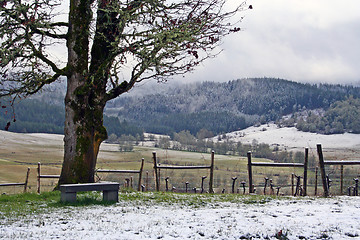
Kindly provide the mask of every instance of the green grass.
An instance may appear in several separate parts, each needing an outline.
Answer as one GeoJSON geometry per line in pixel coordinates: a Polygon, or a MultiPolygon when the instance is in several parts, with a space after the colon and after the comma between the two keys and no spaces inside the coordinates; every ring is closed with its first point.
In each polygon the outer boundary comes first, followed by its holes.
{"type": "Polygon", "coordinates": [[[32,214],[35,214],[45,210],[43,209],[48,209],[49,204],[58,202],[60,194],[57,192],[46,192],[39,195],[34,193],[27,193],[12,195],[0,195],[0,219],[1,221],[7,218],[15,218],[32,214]]]}
{"type": "Polygon", "coordinates": [[[145,192],[145,193],[128,190],[123,190],[119,195],[119,203],[109,202],[102,201],[102,196],[100,192],[89,192],[79,193],[75,203],[64,203],[60,201],[60,191],[46,192],[40,194],[32,193],[27,193],[12,195],[0,195],[0,224],[20,217],[44,213],[50,212],[54,209],[72,207],[82,207],[94,205],[99,205],[103,206],[114,205],[141,206],[139,205],[151,206],[155,205],[170,206],[175,204],[180,207],[185,207],[198,208],[205,207],[214,208],[219,207],[221,203],[256,204],[263,204],[278,199],[284,199],[284,197],[249,195],[227,194],[189,194],[181,193],[159,192],[145,192]]]}

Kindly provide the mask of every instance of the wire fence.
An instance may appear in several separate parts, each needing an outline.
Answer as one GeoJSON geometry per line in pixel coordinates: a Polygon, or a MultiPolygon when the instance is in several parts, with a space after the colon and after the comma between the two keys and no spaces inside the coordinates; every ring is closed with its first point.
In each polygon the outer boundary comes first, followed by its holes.
{"type": "MultiPolygon", "coordinates": [[[[275,166],[270,167],[257,167],[252,169],[253,175],[253,185],[255,189],[255,194],[293,195],[297,191],[297,187],[302,188],[304,184],[303,180],[304,170],[298,167],[279,168],[275,166]]],[[[209,187],[210,175],[208,169],[189,169],[185,170],[171,169],[159,169],[159,191],[170,191],[196,193],[206,193],[210,191],[209,187]]],[[[215,193],[229,193],[250,194],[249,181],[249,173],[245,163],[231,168],[218,165],[215,158],[214,170],[213,189],[215,193]]],[[[358,195],[358,180],[360,177],[360,165],[325,165],[325,169],[330,195],[358,195]]],[[[156,191],[156,179],[152,166],[147,166],[147,170],[142,171],[141,184],[139,184],[139,175],[135,173],[124,173],[100,172],[96,173],[96,181],[109,181],[118,182],[121,188],[131,188],[142,191],[156,191]]],[[[311,196],[318,195],[323,195],[321,174],[316,164],[309,164],[307,182],[307,195],[311,196]]],[[[49,191],[53,190],[59,180],[56,178],[43,178],[38,183],[41,191],[49,191]]],[[[23,186],[0,186],[0,193],[13,194],[23,192],[23,186]]],[[[340,158],[331,158],[327,156],[334,156],[334,149],[328,149],[324,148],[324,158],[335,161],[340,158]]],[[[34,192],[37,188],[29,183],[28,191],[34,192]]],[[[309,149],[309,154],[315,154],[314,149],[309,149]]],[[[348,161],[355,160],[345,156],[344,159],[348,161]]],[[[184,164],[191,166],[195,164],[189,162],[184,164]]],[[[171,164],[171,160],[167,160],[167,164],[171,164]]],[[[37,176],[42,175],[46,176],[43,172],[37,176]]]]}

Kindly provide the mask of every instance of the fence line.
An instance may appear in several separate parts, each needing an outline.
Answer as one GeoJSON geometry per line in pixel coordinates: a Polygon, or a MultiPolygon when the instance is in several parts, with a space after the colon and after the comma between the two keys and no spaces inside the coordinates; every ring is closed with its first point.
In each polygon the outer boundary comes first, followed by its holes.
{"type": "Polygon", "coordinates": [[[167,165],[165,166],[158,164],[157,159],[156,153],[154,150],[153,155],[153,159],[155,178],[155,183],[156,191],[160,191],[160,169],[171,169],[175,170],[196,169],[208,169],[210,170],[209,187],[209,193],[214,193],[213,185],[214,171],[214,156],[215,152],[213,150],[211,153],[211,164],[208,166],[175,166],[167,165]]]}
{"type": "MultiPolygon", "coordinates": [[[[322,148],[321,144],[317,144],[317,154],[318,152],[320,170],[322,181],[324,193],[324,196],[327,197],[330,195],[329,190],[330,185],[328,176],[326,173],[325,169],[325,165],[340,165],[341,167],[340,172],[341,170],[340,177],[340,192],[342,195],[343,191],[344,173],[343,175],[344,166],[359,165],[360,165],[360,161],[325,161],[323,155],[322,148]]],[[[357,194],[357,189],[355,191],[357,194]]]]}
{"type": "MultiPolygon", "coordinates": [[[[141,187],[141,183],[142,175],[144,164],[144,158],[142,158],[141,163],[140,169],[138,170],[115,170],[99,169],[95,170],[96,172],[101,173],[115,173],[128,174],[126,173],[135,174],[139,174],[138,191],[140,191],[141,187]]],[[[37,193],[40,193],[40,187],[41,179],[44,178],[50,179],[55,178],[60,178],[60,175],[41,175],[40,161],[39,163],[38,161],[37,176],[37,193]]]]}
{"type": "Polygon", "coordinates": [[[42,163],[38,162],[37,173],[37,193],[40,194],[41,180],[43,178],[49,179],[56,178],[60,178],[60,175],[41,175],[41,164],[42,163]]]}
{"type": "MultiPolygon", "coordinates": [[[[300,180],[299,175],[297,178],[296,190],[295,195],[300,191],[302,196],[307,196],[308,180],[308,148],[305,148],[305,156],[304,163],[282,163],[260,162],[253,162],[250,150],[247,154],[248,162],[248,168],[247,170],[249,182],[249,194],[254,193],[253,171],[252,167],[270,167],[274,168],[278,167],[299,168],[304,168],[303,183],[303,191],[301,191],[300,180]]],[[[341,173],[335,176],[338,178],[340,174],[340,188],[341,194],[344,194],[344,166],[360,166],[360,161],[341,161],[337,160],[331,161],[325,161],[323,156],[321,144],[317,144],[317,151],[319,158],[319,164],[320,176],[322,180],[323,189],[323,193],[325,197],[329,196],[330,180],[328,175],[326,174],[325,167],[333,165],[342,167],[337,170],[341,173]]],[[[156,152],[153,152],[154,174],[155,190],[160,191],[160,169],[181,170],[202,169],[210,171],[209,184],[209,192],[214,194],[214,151],[211,152],[211,165],[185,166],[159,165],[156,152]]],[[[149,183],[149,175],[148,171],[145,180],[146,186],[142,185],[144,164],[144,159],[141,159],[140,170],[124,170],[102,169],[97,169],[96,173],[108,173],[131,174],[139,174],[139,179],[137,189],[139,191],[146,189],[148,189],[149,183]]],[[[51,175],[41,174],[41,165],[39,161],[37,171],[37,192],[40,193],[41,179],[59,178],[61,175],[51,175]]],[[[24,192],[27,191],[30,168],[28,168],[26,179],[24,183],[6,183],[0,184],[0,187],[5,186],[24,186],[24,192]]],[[[318,172],[316,167],[315,176],[315,196],[317,193],[317,180],[318,172]]],[[[295,174],[292,178],[292,194],[294,195],[294,186],[295,174]]],[[[232,192],[235,192],[235,183],[236,179],[232,179],[232,192]]],[[[357,194],[357,187],[355,189],[352,185],[350,188],[357,194]]],[[[339,183],[337,178],[336,183],[337,187],[339,183]]],[[[204,180],[202,178],[202,186],[204,180]]],[[[245,182],[240,183],[245,185],[245,182]]],[[[215,180],[215,185],[217,184],[215,180]]]]}
{"type": "Polygon", "coordinates": [[[30,172],[30,168],[27,169],[26,179],[25,177],[25,182],[23,183],[6,183],[0,184],[0,187],[13,186],[24,186],[24,194],[27,191],[28,181],[29,176],[30,172]]]}
{"type": "MultiPolygon", "coordinates": [[[[250,150],[247,154],[248,162],[248,167],[249,187],[249,194],[254,193],[254,189],[252,173],[252,166],[273,167],[299,167],[304,168],[303,187],[303,196],[307,196],[307,178],[308,158],[308,148],[305,148],[305,156],[304,163],[279,163],[259,162],[254,162],[253,164],[251,157],[251,152],[250,150]]],[[[295,192],[295,196],[296,194],[298,192],[295,192]]],[[[294,194],[293,191],[292,194],[294,194]]]]}
{"type": "Polygon", "coordinates": [[[130,174],[139,174],[138,188],[137,189],[139,192],[141,189],[142,176],[144,165],[144,158],[142,158],[140,168],[139,170],[111,170],[101,169],[97,169],[96,172],[101,173],[113,173],[130,174]]]}

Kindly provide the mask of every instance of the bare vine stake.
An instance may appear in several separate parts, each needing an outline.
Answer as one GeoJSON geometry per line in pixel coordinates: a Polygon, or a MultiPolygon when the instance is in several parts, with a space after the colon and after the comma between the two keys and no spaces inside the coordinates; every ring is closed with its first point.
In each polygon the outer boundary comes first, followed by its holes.
{"type": "Polygon", "coordinates": [[[296,188],[294,196],[296,196],[300,191],[300,183],[301,179],[300,181],[301,177],[302,176],[296,176],[297,181],[296,186],[296,188]]]}
{"type": "Polygon", "coordinates": [[[168,181],[169,177],[167,177],[165,178],[166,186],[166,193],[168,190],[168,181]]]}
{"type": "Polygon", "coordinates": [[[279,185],[278,187],[276,187],[277,191],[277,195],[276,193],[277,197],[279,195],[279,191],[281,187],[279,185]]]}
{"type": "Polygon", "coordinates": [[[129,178],[125,178],[126,184],[126,186],[124,187],[129,188],[130,186],[130,179],[129,178]]]}
{"type": "Polygon", "coordinates": [[[358,190],[359,184],[358,186],[359,180],[358,178],[354,178],[355,184],[354,196],[358,196],[358,190]]]}
{"type": "Polygon", "coordinates": [[[272,179],[269,180],[270,186],[270,190],[271,190],[270,194],[273,195],[274,195],[274,192],[273,183],[272,179]]]}
{"type": "Polygon", "coordinates": [[[204,191],[204,180],[208,177],[206,176],[202,176],[201,189],[201,193],[205,192],[204,191]]]}
{"type": "Polygon", "coordinates": [[[245,194],[245,189],[246,191],[245,186],[246,182],[244,181],[242,181],[241,184],[243,188],[243,194],[245,194]]]}
{"type": "Polygon", "coordinates": [[[185,191],[187,194],[188,190],[188,186],[189,182],[185,182],[185,191]]]}
{"type": "Polygon", "coordinates": [[[237,179],[237,177],[232,177],[232,191],[233,195],[235,192],[235,183],[237,179]]]}
{"type": "Polygon", "coordinates": [[[269,179],[270,178],[265,177],[264,180],[265,178],[265,184],[263,192],[265,196],[266,195],[266,191],[267,183],[269,179]]]}

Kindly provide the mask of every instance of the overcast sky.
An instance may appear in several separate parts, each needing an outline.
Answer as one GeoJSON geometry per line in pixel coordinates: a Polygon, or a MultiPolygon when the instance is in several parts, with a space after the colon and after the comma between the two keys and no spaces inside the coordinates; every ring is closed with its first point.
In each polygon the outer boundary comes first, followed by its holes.
{"type": "Polygon", "coordinates": [[[186,81],[225,81],[247,77],[271,77],[282,78],[295,81],[317,83],[321,82],[334,83],[360,83],[360,0],[354,0],[253,0],[247,2],[253,6],[253,10],[244,12],[245,19],[240,25],[244,30],[228,37],[222,46],[224,50],[217,58],[204,63],[202,67],[192,74],[186,75],[186,81]]]}
{"type": "MultiPolygon", "coordinates": [[[[360,84],[360,0],[248,0],[247,3],[252,5],[254,9],[243,12],[244,20],[238,25],[244,30],[226,37],[222,46],[223,51],[217,58],[209,60],[203,64],[193,73],[174,78],[183,82],[206,81],[227,81],[241,78],[256,77],[271,77],[287,79],[299,82],[322,83],[360,84]]],[[[229,4],[240,3],[240,0],[228,0],[229,4]]],[[[64,0],[64,7],[68,9],[68,1],[64,0]]]]}

